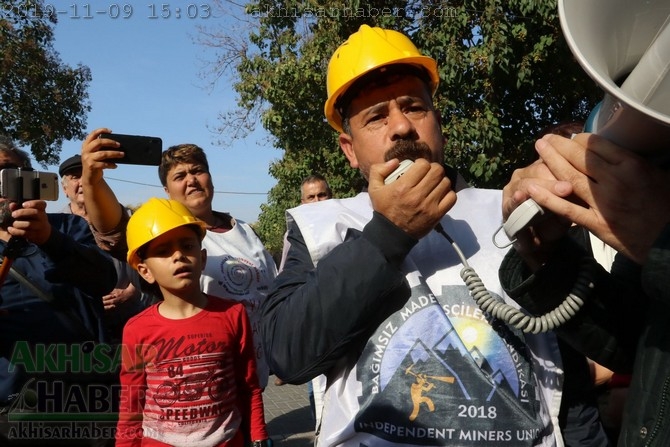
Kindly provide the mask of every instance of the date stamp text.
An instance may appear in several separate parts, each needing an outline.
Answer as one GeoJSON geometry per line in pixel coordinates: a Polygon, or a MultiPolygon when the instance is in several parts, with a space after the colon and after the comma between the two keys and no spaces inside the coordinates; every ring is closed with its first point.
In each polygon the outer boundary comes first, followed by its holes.
{"type": "Polygon", "coordinates": [[[0,2],[0,19],[43,19],[53,17],[60,19],[67,19],[88,20],[96,18],[121,19],[142,18],[155,20],[176,19],[208,19],[213,16],[212,6],[207,3],[189,3],[185,4],[177,3],[105,3],[99,2],[83,3],[71,2],[44,3],[36,2],[23,2],[19,4],[13,4],[9,2],[0,2]]]}

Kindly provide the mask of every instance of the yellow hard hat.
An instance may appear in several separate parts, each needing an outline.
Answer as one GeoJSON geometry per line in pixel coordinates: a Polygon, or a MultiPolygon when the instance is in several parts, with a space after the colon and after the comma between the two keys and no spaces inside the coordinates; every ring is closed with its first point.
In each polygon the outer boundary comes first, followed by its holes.
{"type": "Polygon", "coordinates": [[[357,32],[353,33],[335,52],[329,62],[327,74],[327,92],[328,96],[324,108],[325,115],[329,123],[335,130],[342,132],[342,117],[336,105],[337,101],[342,97],[355,81],[364,75],[380,67],[398,64],[413,65],[424,69],[430,79],[431,94],[436,91],[439,81],[439,76],[436,62],[433,58],[422,55],[408,37],[397,31],[362,25],[357,32]]]}
{"type": "Polygon", "coordinates": [[[207,226],[205,222],[198,219],[182,204],[178,201],[167,199],[151,198],[133,213],[128,222],[126,234],[128,250],[127,259],[128,263],[134,268],[142,261],[136,253],[142,246],[161,235],[175,228],[186,225],[195,225],[199,230],[201,240],[205,237],[207,226]]]}

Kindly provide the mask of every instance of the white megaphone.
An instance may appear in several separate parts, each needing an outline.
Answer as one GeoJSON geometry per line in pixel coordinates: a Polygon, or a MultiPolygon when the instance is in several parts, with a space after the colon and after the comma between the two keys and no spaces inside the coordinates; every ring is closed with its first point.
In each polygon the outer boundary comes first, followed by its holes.
{"type": "Polygon", "coordinates": [[[605,91],[605,98],[594,110],[586,123],[585,130],[596,133],[623,147],[653,158],[670,158],[670,0],[558,0],[560,22],[568,45],[582,67],[605,91]]]}

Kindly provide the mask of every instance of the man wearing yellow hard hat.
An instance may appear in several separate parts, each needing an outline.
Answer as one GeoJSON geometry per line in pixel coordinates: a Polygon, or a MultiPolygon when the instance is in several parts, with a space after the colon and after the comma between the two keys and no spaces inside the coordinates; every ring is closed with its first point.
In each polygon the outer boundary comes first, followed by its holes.
{"type": "Polygon", "coordinates": [[[560,357],[554,335],[525,334],[511,326],[492,320],[478,307],[460,276],[462,264],[449,239],[455,241],[494,299],[510,301],[498,282],[498,267],[504,255],[490,240],[501,222],[501,191],[473,189],[443,166],[443,140],[440,117],[431,100],[439,82],[436,60],[421,54],[405,34],[364,25],[335,51],[328,66],[327,97],[324,109],[329,124],[339,133],[339,145],[352,166],[368,179],[368,189],[354,198],[329,200],[288,210],[288,248],[283,271],[277,278],[263,307],[262,334],[272,371],[288,383],[303,383],[322,373],[329,378],[316,443],[321,446],[402,446],[475,445],[520,447],[563,445],[557,419],[560,398],[560,357]],[[415,162],[393,174],[405,158],[415,162]],[[296,325],[295,316],[305,319],[296,325]]]}

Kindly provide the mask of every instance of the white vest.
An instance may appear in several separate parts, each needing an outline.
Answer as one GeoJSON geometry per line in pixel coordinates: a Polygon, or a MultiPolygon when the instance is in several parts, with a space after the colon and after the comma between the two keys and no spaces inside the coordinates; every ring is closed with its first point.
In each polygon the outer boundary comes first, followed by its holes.
{"type": "MultiPolygon", "coordinates": [[[[410,252],[402,265],[412,292],[404,307],[386,319],[374,333],[355,362],[344,360],[329,372],[324,411],[318,445],[371,446],[499,446],[514,447],[530,445],[563,446],[557,418],[560,405],[562,376],[560,355],[554,334],[526,335],[510,330],[506,325],[495,331],[472,299],[459,274],[463,267],[452,246],[438,232],[430,232],[410,252]]],[[[459,192],[457,203],[442,220],[442,226],[458,245],[491,293],[516,306],[504,293],[498,279],[498,269],[505,252],[493,246],[492,237],[501,222],[501,191],[469,188],[459,192]]],[[[342,243],[349,228],[362,230],[373,216],[369,196],[364,193],[350,199],[330,200],[302,206],[287,211],[287,217],[298,224],[315,265],[338,244],[342,243]]]]}
{"type": "Polygon", "coordinates": [[[269,370],[262,345],[260,331],[260,305],[266,298],[270,287],[277,274],[276,264],[259,239],[248,224],[232,219],[233,228],[225,233],[219,233],[208,230],[202,244],[207,251],[207,262],[201,278],[201,285],[205,293],[242,302],[244,304],[252,327],[260,387],[265,388],[268,381],[269,370]]]}

